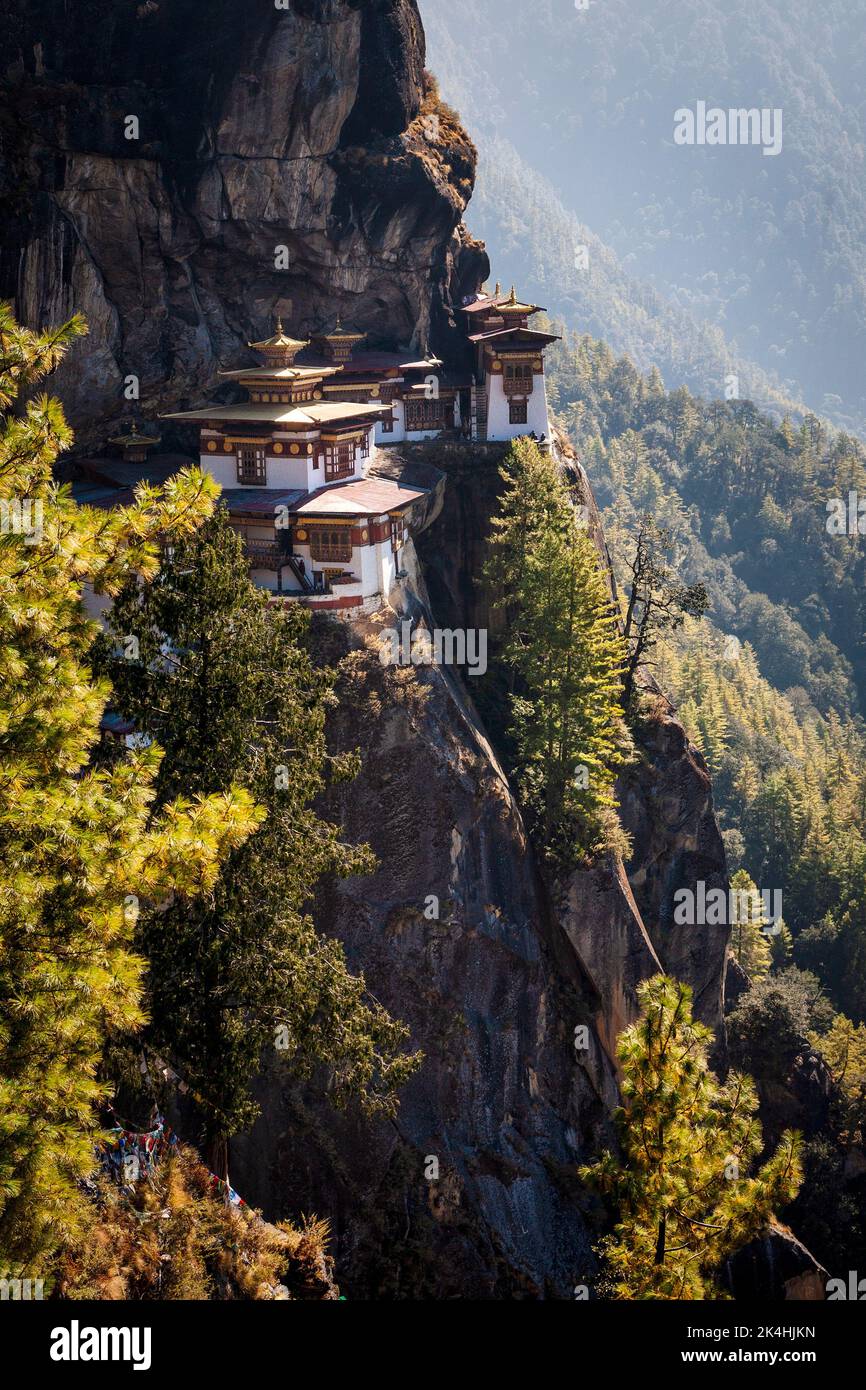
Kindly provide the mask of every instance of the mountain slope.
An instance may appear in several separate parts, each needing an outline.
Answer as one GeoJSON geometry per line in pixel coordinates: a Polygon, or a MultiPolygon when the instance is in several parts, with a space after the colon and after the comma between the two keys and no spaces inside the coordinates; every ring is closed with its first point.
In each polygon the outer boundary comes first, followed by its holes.
{"type": "MultiPolygon", "coordinates": [[[[743,364],[739,395],[768,401],[749,362],[786,397],[805,401],[846,428],[864,429],[866,396],[859,367],[866,335],[866,211],[862,175],[866,132],[861,96],[866,49],[865,0],[817,7],[803,0],[780,7],[774,0],[739,0],[721,10],[704,0],[651,0],[637,8],[628,0],[605,0],[582,10],[544,0],[528,9],[513,0],[427,0],[421,6],[429,37],[431,65],[439,72],[446,97],[460,108],[480,143],[507,141],[560,199],[608,245],[627,273],[660,292],[666,303],[725,333],[730,371],[743,364]],[[673,143],[674,113],[700,100],[711,106],[782,109],[783,146],[778,157],[765,157],[759,148],[683,147],[673,143]]],[[[517,199],[491,182],[490,244],[496,252],[517,199]]],[[[562,235],[536,236],[527,255],[544,261],[562,235]]],[[[699,383],[706,395],[722,396],[724,380],[715,363],[699,383]]],[[[641,358],[640,326],[631,341],[608,334],[613,346],[641,358]]],[[[584,330],[554,294],[546,302],[573,327],[584,330]]],[[[655,358],[671,386],[691,378],[655,358]]],[[[629,304],[639,319],[641,293],[631,290],[629,304]]],[[[486,196],[488,175],[482,166],[479,195],[486,196]]]]}

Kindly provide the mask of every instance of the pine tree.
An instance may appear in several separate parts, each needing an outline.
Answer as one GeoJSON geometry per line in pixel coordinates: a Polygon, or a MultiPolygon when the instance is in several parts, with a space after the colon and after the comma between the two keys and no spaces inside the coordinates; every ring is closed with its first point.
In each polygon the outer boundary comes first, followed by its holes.
{"type": "Polygon", "coordinates": [[[842,1014],[837,1014],[829,1030],[822,1034],[812,1034],[810,1040],[815,1048],[820,1051],[828,1066],[839,1093],[838,1120],[845,1140],[862,1145],[866,1131],[866,1025],[856,1025],[842,1014]]]}
{"type": "Polygon", "coordinates": [[[769,925],[765,916],[763,900],[756,885],[746,870],[740,869],[731,878],[731,888],[735,907],[731,936],[731,949],[740,966],[753,981],[761,979],[769,973],[772,958],[770,945],[763,929],[769,925]]]}
{"type": "Polygon", "coordinates": [[[8,306],[0,308],[0,470],[4,526],[0,541],[0,744],[3,756],[0,807],[0,1271],[34,1277],[49,1273],[53,1252],[81,1227],[85,1208],[80,1183],[94,1167],[93,1135],[106,1089],[96,1078],[107,1029],[132,1030],[141,1023],[141,963],[130,948],[138,902],[167,903],[211,891],[220,859],[252,830],[259,817],[249,792],[227,785],[209,799],[187,794],[154,808],[154,785],[162,758],[157,746],[123,760],[109,771],[90,766],[110,687],[91,676],[87,656],[96,630],[81,606],[85,582],[111,595],[129,575],[152,575],[158,563],[157,538],[189,536],[211,510],[216,487],[198,471],[182,472],[161,491],[141,487],[132,505],[109,513],[75,505],[68,488],[55,484],[51,465],[73,439],[58,402],[29,391],[55,367],[84,326],[79,318],[48,332],[34,333],[16,325],[8,306]]]}
{"type": "Polygon", "coordinates": [[[259,832],[229,858],[207,902],[180,902],[142,916],[139,939],[149,963],[150,1039],[195,1089],[204,1116],[207,1157],[220,1177],[228,1176],[228,1139],[251,1125],[258,1112],[250,1091],[265,1051],[276,1049],[300,1074],[318,1062],[331,1067],[333,1098],[358,1095],[368,1109],[393,1113],[397,1090],[419,1061],[402,1050],[408,1031],[367,995],[365,981],[349,972],[340,943],[319,936],[308,911],[317,884],[324,878],[369,872],[374,863],[368,849],[341,844],[336,827],[321,820],[311,805],[328,782],[356,773],[356,759],[328,757],[325,739],[325,713],[333,701],[333,673],[313,666],[305,641],[310,616],[296,604],[274,609],[251,582],[241,541],[222,507],[195,537],[178,545],[151,585],[127,587],[114,608],[106,658],[121,711],[167,748],[158,786],[157,805],[179,794],[214,792],[231,783],[245,785],[268,813],[259,832]],[[124,659],[132,635],[137,660],[124,659]]]}
{"type": "Polygon", "coordinates": [[[506,633],[501,658],[515,676],[511,731],[515,746],[515,774],[530,826],[547,852],[562,865],[601,847],[615,831],[614,769],[624,760],[620,701],[623,651],[595,547],[581,524],[555,461],[528,439],[520,439],[509,452],[502,469],[505,488],[485,571],[494,610],[503,616],[506,633]]]}
{"type": "Polygon", "coordinates": [[[613,1199],[620,1216],[603,1250],[610,1296],[621,1299],[703,1299],[723,1296],[712,1278],[724,1260],[762,1231],[773,1215],[794,1199],[800,1183],[799,1138],[785,1132],[775,1153],[750,1177],[763,1146],[754,1085],[748,1077],[732,1073],[721,1083],[710,1069],[707,1056],[714,1039],[710,1030],[692,1019],[690,989],[682,983],[658,975],[638,987],[641,1018],[622,1033],[617,1050],[622,1068],[622,1107],[616,1115],[622,1157],[609,1154],[579,1170],[582,1179],[613,1199]]]}

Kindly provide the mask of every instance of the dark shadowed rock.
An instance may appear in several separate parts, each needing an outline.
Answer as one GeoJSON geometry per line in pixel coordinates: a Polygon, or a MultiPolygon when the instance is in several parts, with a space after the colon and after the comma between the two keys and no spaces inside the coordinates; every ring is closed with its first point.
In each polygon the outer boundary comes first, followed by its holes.
{"type": "MultiPolygon", "coordinates": [[[[351,839],[367,839],[380,858],[378,873],[334,887],[319,903],[319,925],[344,940],[352,965],[363,969],[374,995],[411,1025],[413,1043],[426,1053],[423,1068],[404,1090],[396,1124],[342,1118],[282,1083],[275,1063],[263,1085],[264,1114],[251,1138],[232,1146],[237,1186],[270,1215],[302,1205],[332,1219],[339,1281],[351,1296],[566,1297],[592,1265],[591,1238],[575,1167],[602,1142],[611,1142],[609,1114],[617,1099],[614,1072],[596,1022],[608,1014],[596,985],[549,907],[511,792],[464,692],[440,669],[401,673],[383,668],[375,651],[360,651],[343,685],[334,730],[340,748],[364,747],[362,776],[333,795],[329,808],[351,839]]],[[[585,894],[574,884],[575,912],[587,934],[640,937],[625,881],[606,872],[601,883],[589,875],[585,894]]],[[[382,623],[371,622],[363,635],[374,643],[382,623]]]]}
{"type": "Polygon", "coordinates": [[[695,1015],[710,1026],[718,1026],[721,1020],[729,925],[679,924],[674,920],[675,891],[686,888],[696,894],[698,882],[704,882],[706,891],[728,888],[724,847],[714,813],[711,782],[702,756],[691,744],[677,719],[661,714],[645,722],[638,736],[639,763],[625,770],[618,783],[622,820],[633,839],[633,853],[627,868],[632,889],[656,951],[666,970],[693,986],[695,1015]]]}
{"type": "Polygon", "coordinates": [[[825,1299],[828,1273],[789,1229],[778,1223],[773,1223],[765,1236],[752,1242],[726,1264],[726,1284],[735,1297],[742,1302],[820,1301],[825,1299]]]}
{"type": "Polygon", "coordinates": [[[145,416],[200,403],[211,391],[219,368],[248,361],[247,340],[267,334],[278,310],[297,334],[324,327],[338,315],[370,334],[373,344],[442,348],[457,341],[452,298],[487,274],[483,249],[458,227],[474,180],[475,150],[450,118],[433,127],[419,118],[424,96],[424,36],[413,0],[293,0],[288,9],[223,0],[101,3],[97,0],[14,0],[6,8],[0,117],[0,189],[5,211],[0,239],[0,294],[12,298],[23,321],[37,327],[81,311],[90,323],[90,338],[57,372],[54,384],[83,445],[105,440],[134,407],[145,416]],[[140,380],[141,405],[133,407],[123,394],[129,374],[140,380]],[[286,247],[288,270],[274,267],[278,247],[286,247]],[[126,139],[130,115],[138,121],[138,139],[126,139]]]}

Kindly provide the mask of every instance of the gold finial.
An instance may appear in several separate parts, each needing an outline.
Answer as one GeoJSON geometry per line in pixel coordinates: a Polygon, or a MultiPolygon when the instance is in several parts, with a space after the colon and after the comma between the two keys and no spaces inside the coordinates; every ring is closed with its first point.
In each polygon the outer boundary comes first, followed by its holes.
{"type": "Polygon", "coordinates": [[[510,304],[516,304],[517,300],[516,293],[516,289],[514,285],[512,285],[510,297],[510,304]]]}
{"type": "Polygon", "coordinates": [[[133,420],[131,430],[132,435],[134,436],[138,434],[137,424],[135,420],[133,420]]]}
{"type": "Polygon", "coordinates": [[[281,336],[283,333],[283,327],[281,315],[278,314],[276,324],[276,329],[277,335],[281,336]]]}
{"type": "Polygon", "coordinates": [[[496,281],[495,296],[500,297],[502,292],[501,285],[501,281],[496,281]]]}

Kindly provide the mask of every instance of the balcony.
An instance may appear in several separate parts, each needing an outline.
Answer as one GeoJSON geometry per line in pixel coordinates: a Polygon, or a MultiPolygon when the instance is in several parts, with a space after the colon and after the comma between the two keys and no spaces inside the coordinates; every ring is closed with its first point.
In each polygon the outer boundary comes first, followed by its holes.
{"type": "Polygon", "coordinates": [[[276,571],[287,566],[290,558],[289,554],[283,546],[275,542],[270,542],[262,540],[246,540],[245,545],[246,552],[251,568],[272,571],[276,571]]]}

